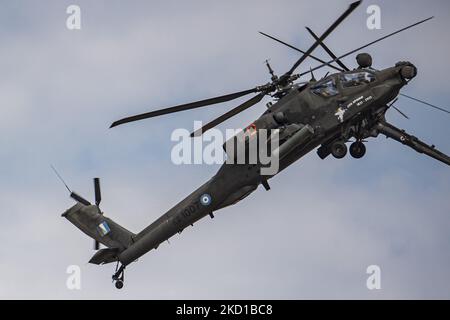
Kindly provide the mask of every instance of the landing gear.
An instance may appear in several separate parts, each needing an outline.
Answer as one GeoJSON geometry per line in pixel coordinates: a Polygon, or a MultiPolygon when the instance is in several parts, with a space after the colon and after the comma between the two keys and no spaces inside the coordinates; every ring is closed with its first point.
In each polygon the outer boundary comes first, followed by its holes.
{"type": "Polygon", "coordinates": [[[119,262],[118,263],[116,267],[116,271],[114,275],[112,277],[113,282],[115,282],[115,286],[117,289],[121,289],[123,287],[124,283],[124,274],[125,266],[123,265],[121,265],[119,269],[117,269],[119,262]]]}
{"type": "Polygon", "coordinates": [[[347,153],[347,147],[344,142],[340,141],[337,141],[333,143],[331,147],[331,153],[335,158],[340,159],[344,157],[347,153]]]}
{"type": "Polygon", "coordinates": [[[115,286],[117,289],[121,289],[123,286],[123,282],[122,280],[118,280],[115,282],[115,286]]]}
{"type": "Polygon", "coordinates": [[[366,148],[363,142],[359,141],[355,141],[357,142],[353,142],[350,146],[350,155],[354,158],[358,159],[363,157],[364,156],[366,152],[366,148]]]}

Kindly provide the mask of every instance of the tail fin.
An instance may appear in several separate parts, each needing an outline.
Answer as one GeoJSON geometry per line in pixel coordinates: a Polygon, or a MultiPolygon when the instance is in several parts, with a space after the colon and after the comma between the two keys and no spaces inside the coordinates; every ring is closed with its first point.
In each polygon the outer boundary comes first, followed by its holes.
{"type": "Polygon", "coordinates": [[[117,261],[117,255],[132,244],[135,234],[129,231],[112,220],[99,213],[97,206],[93,205],[84,205],[80,203],[77,203],[61,215],[90,237],[108,247],[100,250],[91,258],[90,263],[99,264],[103,264],[117,261]]]}

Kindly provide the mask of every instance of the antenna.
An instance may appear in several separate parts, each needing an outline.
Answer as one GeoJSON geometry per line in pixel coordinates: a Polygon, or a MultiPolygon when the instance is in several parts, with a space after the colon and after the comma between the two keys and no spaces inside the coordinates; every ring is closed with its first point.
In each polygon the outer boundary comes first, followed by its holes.
{"type": "Polygon", "coordinates": [[[312,69],[311,68],[310,66],[311,80],[309,81],[316,82],[316,80],[312,69]]]}
{"type": "MultiPolygon", "coordinates": [[[[54,167],[53,165],[50,165],[52,169],[70,193],[70,197],[74,199],[74,200],[83,204],[87,206],[91,205],[91,203],[76,193],[71,190],[60,175],[54,167]]],[[[98,187],[98,193],[100,193],[99,186],[98,187]]],[[[101,196],[99,196],[100,198],[98,199],[101,199],[101,196]]]]}
{"type": "Polygon", "coordinates": [[[327,77],[329,73],[328,71],[322,78],[323,79],[327,77]]]}
{"type": "Polygon", "coordinates": [[[72,192],[69,187],[68,187],[66,183],[57,171],[53,165],[50,165],[50,166],[56,175],[59,179],[64,185],[69,192],[72,193],[72,192]]]}
{"type": "Polygon", "coordinates": [[[278,78],[279,77],[275,75],[274,72],[269,63],[270,59],[266,59],[265,62],[266,65],[268,69],[270,74],[271,74],[271,79],[272,81],[276,81],[278,78]]]}

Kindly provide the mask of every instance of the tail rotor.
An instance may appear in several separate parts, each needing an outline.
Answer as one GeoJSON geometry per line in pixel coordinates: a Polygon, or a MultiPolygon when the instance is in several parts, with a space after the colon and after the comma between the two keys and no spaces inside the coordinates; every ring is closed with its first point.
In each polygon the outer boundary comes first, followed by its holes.
{"type": "MultiPolygon", "coordinates": [[[[101,201],[101,196],[100,181],[98,177],[97,177],[93,179],[94,183],[95,200],[95,204],[96,204],[99,214],[103,214],[103,212],[101,211],[99,206],[101,201]]],[[[94,250],[99,250],[100,246],[99,242],[96,240],[94,240],[94,250]]]]}

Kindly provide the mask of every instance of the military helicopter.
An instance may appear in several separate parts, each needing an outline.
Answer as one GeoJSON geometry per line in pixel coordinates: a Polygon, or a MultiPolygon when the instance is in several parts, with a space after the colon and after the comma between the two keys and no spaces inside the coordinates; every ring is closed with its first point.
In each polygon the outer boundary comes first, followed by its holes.
{"type": "MultiPolygon", "coordinates": [[[[163,109],[125,118],[114,122],[111,127],[130,122],[211,105],[232,100],[252,93],[256,95],[190,134],[195,137],[260,102],[264,96],[269,95],[275,100],[260,117],[249,126],[250,130],[278,129],[280,133],[279,159],[281,171],[317,147],[317,155],[323,159],[331,154],[337,159],[343,158],[347,153],[346,143],[354,139],[350,146],[350,155],[355,158],[362,158],[366,151],[364,140],[382,134],[450,166],[450,157],[386,121],[385,114],[394,104],[399,94],[445,112],[449,111],[412,97],[399,93],[417,74],[417,69],[411,62],[399,62],[389,68],[377,70],[372,67],[372,57],[366,53],[361,53],[356,56],[358,67],[352,70],[345,65],[341,59],[382,40],[432,19],[433,17],[415,23],[338,57],[323,42],[338,25],[360,5],[361,0],[352,4],[320,37],[308,28],[315,41],[308,50],[303,51],[276,38],[263,33],[268,37],[303,53],[290,70],[280,76],[276,75],[268,62],[267,66],[271,75],[271,82],[251,89],[163,109]],[[299,74],[293,72],[309,57],[320,62],[319,66],[299,74]],[[319,80],[314,79],[313,71],[326,66],[338,71],[319,80]],[[324,61],[311,54],[320,45],[331,57],[331,61],[324,61]],[[309,73],[312,79],[305,82],[294,82],[309,73]]],[[[94,178],[95,204],[70,191],[77,203],[62,215],[94,240],[96,250],[101,242],[106,248],[99,249],[89,262],[95,264],[117,263],[112,279],[118,289],[123,287],[125,268],[140,257],[205,216],[213,217],[217,210],[234,204],[248,196],[261,184],[266,190],[270,189],[268,180],[274,176],[261,175],[261,164],[231,164],[225,163],[212,178],[139,233],[132,233],[104,215],[99,207],[101,201],[100,184],[98,178],[94,178]]]]}

